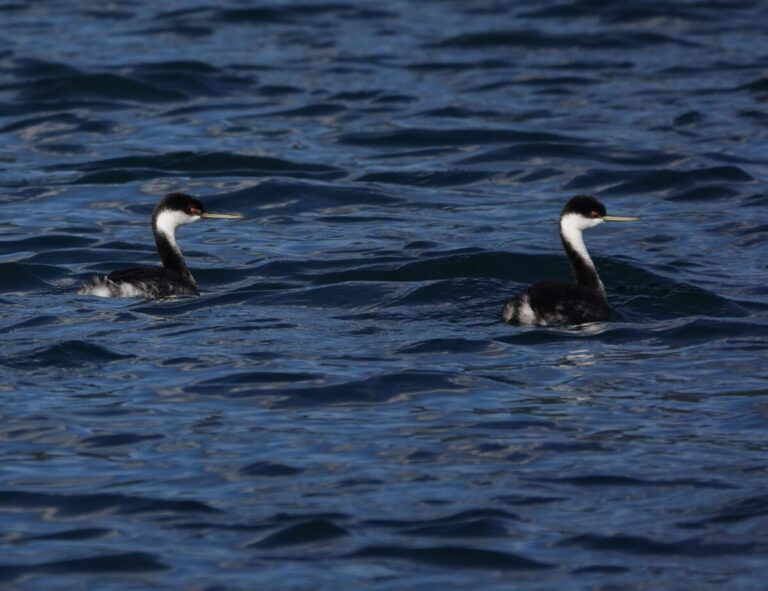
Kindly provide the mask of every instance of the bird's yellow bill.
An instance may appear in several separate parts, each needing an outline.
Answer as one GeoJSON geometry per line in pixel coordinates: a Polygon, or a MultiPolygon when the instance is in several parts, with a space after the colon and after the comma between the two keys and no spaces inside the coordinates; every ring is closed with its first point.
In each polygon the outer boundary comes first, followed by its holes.
{"type": "Polygon", "coordinates": [[[630,216],[617,216],[605,215],[607,216],[602,216],[602,220],[608,222],[632,222],[637,221],[641,218],[630,216]]]}
{"type": "Polygon", "coordinates": [[[236,214],[214,213],[210,213],[206,212],[201,214],[201,218],[206,219],[242,219],[245,217],[241,214],[236,214]]]}

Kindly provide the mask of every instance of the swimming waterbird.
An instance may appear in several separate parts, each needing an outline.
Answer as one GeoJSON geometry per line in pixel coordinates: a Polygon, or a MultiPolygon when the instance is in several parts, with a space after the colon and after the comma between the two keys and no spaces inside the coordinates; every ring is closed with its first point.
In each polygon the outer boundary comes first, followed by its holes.
{"type": "Polygon", "coordinates": [[[173,296],[199,296],[199,289],[183,258],[181,251],[176,242],[175,233],[177,227],[203,219],[239,219],[244,217],[240,214],[223,214],[206,212],[203,205],[198,199],[183,193],[172,193],[165,196],[154,209],[152,216],[152,227],[158,253],[162,262],[162,267],[144,267],[115,271],[106,276],[96,277],[83,284],[79,291],[80,294],[104,297],[141,297],[149,299],[162,298],[173,296]]]}
{"type": "Polygon", "coordinates": [[[605,289],[584,243],[582,232],[605,222],[633,222],[640,218],[634,217],[607,215],[605,206],[592,196],[576,196],[567,202],[560,215],[560,237],[577,283],[546,281],[537,283],[529,287],[517,297],[504,305],[502,312],[503,320],[509,323],[532,326],[560,325],[567,324],[572,325],[609,320],[611,312],[607,302],[605,289]]]}

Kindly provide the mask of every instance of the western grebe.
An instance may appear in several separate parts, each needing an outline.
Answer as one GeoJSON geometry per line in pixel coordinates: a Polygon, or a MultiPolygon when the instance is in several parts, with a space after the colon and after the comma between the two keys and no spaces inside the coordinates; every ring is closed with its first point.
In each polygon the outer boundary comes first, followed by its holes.
{"type": "Polygon", "coordinates": [[[143,297],[148,299],[161,298],[179,295],[199,295],[198,287],[184,260],[175,238],[175,231],[178,226],[194,222],[201,219],[239,219],[244,216],[237,214],[218,214],[205,212],[203,204],[197,199],[182,193],[172,193],[165,196],[154,209],[152,216],[152,227],[158,253],[162,262],[163,267],[150,267],[134,268],[112,272],[106,276],[93,278],[81,286],[79,294],[106,297],[143,297]]]}
{"type": "Polygon", "coordinates": [[[611,319],[611,312],[607,302],[605,290],[584,243],[582,235],[583,231],[609,221],[625,222],[638,221],[638,217],[614,216],[606,215],[606,208],[601,202],[591,196],[575,196],[565,205],[560,216],[560,236],[565,251],[569,259],[576,283],[546,281],[537,283],[529,287],[520,295],[506,304],[501,312],[504,321],[515,324],[534,326],[542,326],[558,324],[579,324],[611,319]]]}

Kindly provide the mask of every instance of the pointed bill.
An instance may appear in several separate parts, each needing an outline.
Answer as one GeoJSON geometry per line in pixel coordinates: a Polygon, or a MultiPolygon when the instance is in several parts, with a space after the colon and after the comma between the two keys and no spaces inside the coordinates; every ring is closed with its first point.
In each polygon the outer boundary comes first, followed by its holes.
{"type": "Polygon", "coordinates": [[[602,216],[602,220],[608,222],[632,222],[637,221],[641,218],[630,216],[616,216],[606,215],[602,216]]]}
{"type": "Polygon", "coordinates": [[[234,214],[216,213],[212,213],[206,212],[201,214],[201,219],[242,219],[245,217],[241,214],[234,214]]]}

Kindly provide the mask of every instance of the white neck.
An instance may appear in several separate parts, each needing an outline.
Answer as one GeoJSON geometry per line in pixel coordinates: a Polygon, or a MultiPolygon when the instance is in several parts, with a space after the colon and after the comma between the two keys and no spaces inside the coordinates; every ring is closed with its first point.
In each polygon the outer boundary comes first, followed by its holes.
{"type": "MultiPolygon", "coordinates": [[[[578,214],[570,213],[562,216],[560,223],[560,229],[562,238],[572,249],[575,255],[579,257],[590,274],[594,274],[594,280],[596,280],[598,290],[604,295],[605,293],[604,287],[597,274],[595,266],[590,256],[583,239],[583,230],[599,225],[603,220],[599,218],[588,218],[578,214]]],[[[571,263],[579,281],[579,275],[573,260],[571,263]]]]}
{"type": "Polygon", "coordinates": [[[594,267],[591,259],[584,242],[583,237],[583,230],[594,226],[603,221],[599,221],[585,218],[580,215],[571,213],[563,216],[560,222],[561,233],[563,237],[582,258],[594,267]],[[591,222],[597,221],[596,224],[591,222]]]}
{"type": "Polygon", "coordinates": [[[156,218],[156,229],[159,234],[166,238],[173,249],[180,250],[176,242],[175,235],[176,228],[180,225],[187,224],[196,220],[183,212],[165,209],[158,214],[156,218]]]}

